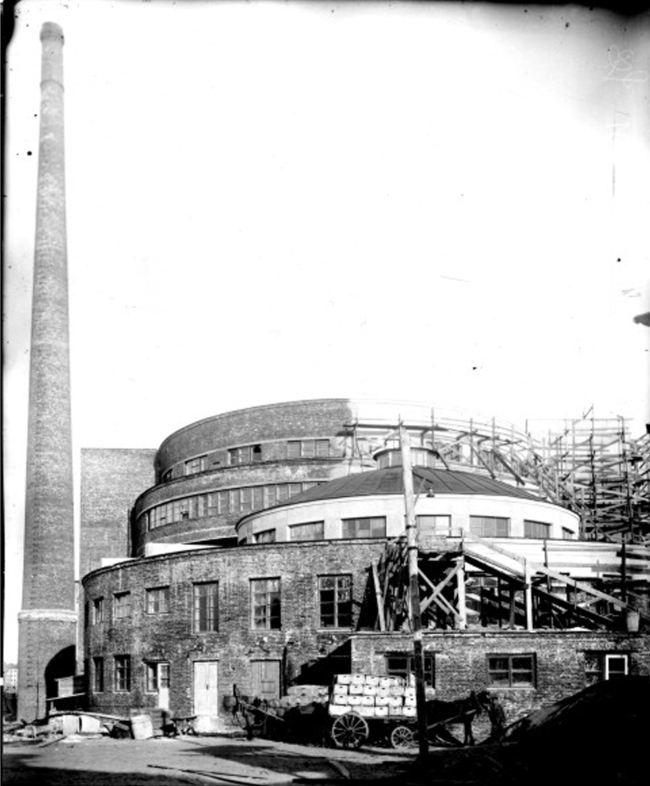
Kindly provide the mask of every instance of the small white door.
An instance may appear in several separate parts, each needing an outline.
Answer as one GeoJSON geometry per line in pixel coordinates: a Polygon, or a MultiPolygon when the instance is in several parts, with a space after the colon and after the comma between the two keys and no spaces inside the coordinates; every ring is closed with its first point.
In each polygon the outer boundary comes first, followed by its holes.
{"type": "Polygon", "coordinates": [[[270,660],[251,661],[252,673],[252,688],[253,696],[264,699],[280,699],[280,661],[270,660]]]}
{"type": "Polygon", "coordinates": [[[194,714],[201,716],[216,716],[218,712],[218,678],[217,661],[194,661],[194,714]]]}

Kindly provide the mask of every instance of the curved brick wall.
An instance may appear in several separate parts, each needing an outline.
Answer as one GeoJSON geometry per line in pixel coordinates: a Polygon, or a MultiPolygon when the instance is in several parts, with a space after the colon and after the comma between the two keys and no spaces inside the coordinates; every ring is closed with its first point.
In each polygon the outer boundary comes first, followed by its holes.
{"type": "Polygon", "coordinates": [[[219,712],[223,696],[232,695],[233,683],[245,694],[252,693],[251,661],[281,661],[286,641],[294,641],[297,659],[303,664],[314,663],[337,648],[362,621],[358,616],[368,589],[368,566],[378,559],[384,547],[383,539],[332,543],[287,544],[200,550],[131,561],[89,573],[83,580],[86,614],[84,654],[89,664],[89,708],[115,714],[127,714],[130,707],[157,707],[157,696],[146,692],[145,663],[163,661],[170,663],[170,707],[176,714],[193,714],[192,681],[194,661],[217,659],[219,671],[219,712]],[[344,630],[319,629],[318,575],[341,574],[352,575],[353,625],[344,630]],[[251,579],[280,577],[281,581],[281,628],[277,630],[252,630],[251,579]],[[217,581],[219,632],[197,634],[193,629],[193,588],[196,583],[217,581]],[[170,586],[168,613],[148,614],[146,610],[146,589],[170,586]],[[114,660],[117,655],[131,656],[131,691],[115,691],[114,660]],[[116,619],[113,595],[129,591],[129,616],[116,619]],[[105,691],[94,691],[95,658],[103,658],[105,691]],[[94,624],[90,615],[94,602],[103,597],[103,620],[94,624]]]}

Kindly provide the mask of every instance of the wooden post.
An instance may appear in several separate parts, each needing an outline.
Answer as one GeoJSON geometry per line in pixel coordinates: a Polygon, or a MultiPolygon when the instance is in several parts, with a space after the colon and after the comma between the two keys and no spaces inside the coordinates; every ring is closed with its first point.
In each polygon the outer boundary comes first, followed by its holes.
{"type": "Polygon", "coordinates": [[[529,561],[525,560],[524,564],[525,580],[525,586],[524,590],[525,594],[525,610],[526,628],[529,632],[533,630],[533,619],[532,596],[531,571],[530,568],[529,561]]]}
{"type": "Polygon", "coordinates": [[[402,462],[405,509],[410,595],[410,612],[413,635],[413,646],[416,682],[416,701],[419,753],[422,764],[428,759],[428,748],[425,687],[424,680],[423,636],[421,622],[419,581],[417,528],[415,514],[415,505],[413,489],[413,478],[408,434],[400,420],[399,433],[402,462]]]}
{"type": "Polygon", "coordinates": [[[377,606],[379,627],[381,632],[385,632],[386,628],[384,610],[384,600],[381,592],[377,567],[374,561],[371,566],[377,606]]]}
{"type": "Polygon", "coordinates": [[[458,570],[456,575],[458,596],[458,614],[459,612],[458,627],[459,630],[466,630],[467,626],[467,617],[465,591],[465,581],[464,558],[461,556],[458,563],[458,570]]]}

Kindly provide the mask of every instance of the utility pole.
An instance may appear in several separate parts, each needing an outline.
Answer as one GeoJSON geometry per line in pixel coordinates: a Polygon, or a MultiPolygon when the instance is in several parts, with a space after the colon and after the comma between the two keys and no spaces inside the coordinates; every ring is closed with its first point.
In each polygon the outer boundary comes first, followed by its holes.
{"type": "Polygon", "coordinates": [[[402,459],[406,527],[410,598],[410,608],[416,683],[416,705],[420,762],[426,762],[428,754],[426,703],[424,676],[423,638],[420,609],[417,524],[416,526],[415,507],[409,437],[400,419],[399,434],[402,459]]]}

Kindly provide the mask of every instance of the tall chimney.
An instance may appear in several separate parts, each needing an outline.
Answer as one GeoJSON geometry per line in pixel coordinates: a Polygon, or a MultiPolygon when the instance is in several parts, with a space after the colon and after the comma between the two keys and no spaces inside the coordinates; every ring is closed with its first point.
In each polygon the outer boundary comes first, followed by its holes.
{"type": "Polygon", "coordinates": [[[24,570],[22,610],[19,614],[19,654],[18,717],[27,721],[42,717],[46,714],[46,698],[56,695],[56,678],[74,675],[76,631],[73,496],[66,228],[64,156],[63,71],[63,32],[57,24],[45,23],[41,29],[42,63],[39,155],[33,290],[24,549],[24,570]]]}

